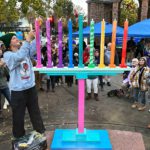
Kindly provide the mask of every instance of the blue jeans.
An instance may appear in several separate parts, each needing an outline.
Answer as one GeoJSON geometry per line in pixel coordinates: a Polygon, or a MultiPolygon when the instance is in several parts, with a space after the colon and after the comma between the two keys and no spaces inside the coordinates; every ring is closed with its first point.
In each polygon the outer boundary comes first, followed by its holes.
{"type": "Polygon", "coordinates": [[[146,104],[146,100],[145,93],[147,92],[143,91],[142,91],[138,88],[133,88],[133,94],[134,102],[139,102],[143,104],[144,106],[146,104]]]}
{"type": "Polygon", "coordinates": [[[146,92],[144,91],[140,91],[138,96],[138,100],[144,105],[146,104],[146,95],[145,97],[146,93],[145,95],[146,92]]]}
{"type": "Polygon", "coordinates": [[[7,87],[3,89],[0,89],[0,94],[3,94],[4,96],[8,101],[11,106],[11,96],[10,91],[8,87],[7,87]]]}
{"type": "Polygon", "coordinates": [[[134,102],[138,102],[138,97],[140,89],[138,88],[133,88],[133,94],[134,102]]]}

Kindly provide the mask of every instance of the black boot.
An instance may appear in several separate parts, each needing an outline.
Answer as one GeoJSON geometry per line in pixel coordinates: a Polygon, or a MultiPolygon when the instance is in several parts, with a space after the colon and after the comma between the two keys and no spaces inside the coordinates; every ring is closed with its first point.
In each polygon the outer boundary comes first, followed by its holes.
{"type": "Polygon", "coordinates": [[[94,93],[94,99],[97,101],[99,101],[98,94],[96,93],[94,93]]]}
{"type": "Polygon", "coordinates": [[[86,100],[90,100],[91,98],[91,93],[88,93],[87,98],[86,96],[86,100]]]}

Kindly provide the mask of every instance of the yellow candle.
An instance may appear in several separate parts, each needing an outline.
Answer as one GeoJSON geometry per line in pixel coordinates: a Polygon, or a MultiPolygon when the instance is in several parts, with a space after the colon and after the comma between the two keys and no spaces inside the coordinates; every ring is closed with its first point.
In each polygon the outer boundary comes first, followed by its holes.
{"type": "Polygon", "coordinates": [[[101,39],[100,52],[100,64],[97,66],[100,68],[104,68],[105,67],[104,62],[104,51],[105,37],[105,23],[104,18],[101,23],[101,39]]]}
{"type": "Polygon", "coordinates": [[[110,62],[109,67],[111,68],[115,68],[116,66],[114,63],[115,55],[116,41],[116,35],[117,23],[116,18],[113,22],[113,27],[112,31],[113,29],[112,34],[112,39],[111,52],[110,62]]]}

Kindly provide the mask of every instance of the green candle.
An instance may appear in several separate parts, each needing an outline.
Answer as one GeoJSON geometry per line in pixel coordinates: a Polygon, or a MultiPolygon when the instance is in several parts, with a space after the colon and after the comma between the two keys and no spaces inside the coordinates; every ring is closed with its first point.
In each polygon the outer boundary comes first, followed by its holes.
{"type": "Polygon", "coordinates": [[[90,24],[90,58],[88,68],[94,68],[95,67],[94,60],[94,23],[93,18],[90,24]]]}
{"type": "Polygon", "coordinates": [[[79,15],[79,62],[78,66],[79,68],[83,68],[84,67],[83,60],[83,15],[79,15]]]}

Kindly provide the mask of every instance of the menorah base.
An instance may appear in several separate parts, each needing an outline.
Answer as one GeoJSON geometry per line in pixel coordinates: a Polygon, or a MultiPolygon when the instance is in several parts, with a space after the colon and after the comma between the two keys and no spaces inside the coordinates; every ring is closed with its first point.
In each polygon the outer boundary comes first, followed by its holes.
{"type": "Polygon", "coordinates": [[[63,68],[65,66],[62,64],[58,64],[57,67],[59,68],[63,68]]]}
{"type": "Polygon", "coordinates": [[[106,67],[105,64],[100,64],[99,63],[98,68],[105,68],[106,67]]]}
{"type": "Polygon", "coordinates": [[[112,150],[112,146],[109,139],[109,135],[107,130],[84,130],[85,132],[81,134],[78,133],[78,130],[74,129],[56,129],[54,133],[53,142],[52,140],[51,150],[88,150],[86,149],[95,150],[112,150]]]}
{"type": "Polygon", "coordinates": [[[120,64],[119,66],[122,68],[127,68],[127,65],[125,64],[120,64]]]}
{"type": "Polygon", "coordinates": [[[89,63],[88,68],[95,68],[95,64],[93,63],[94,64],[90,64],[89,63]]]}
{"type": "Polygon", "coordinates": [[[42,68],[44,66],[42,64],[38,64],[37,63],[36,68],[42,68]]]}
{"type": "Polygon", "coordinates": [[[70,64],[69,63],[68,68],[74,68],[74,64],[70,64]]]}
{"type": "Polygon", "coordinates": [[[53,66],[51,65],[47,65],[47,68],[53,68],[53,66]]]}
{"type": "Polygon", "coordinates": [[[115,68],[117,66],[114,64],[109,64],[110,69],[111,68],[115,68]]]}

